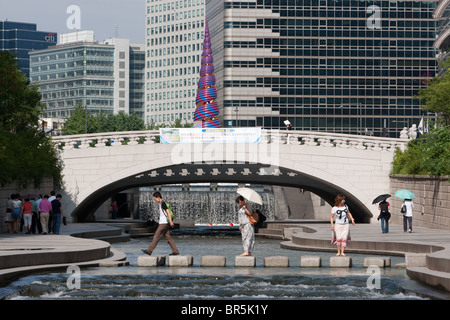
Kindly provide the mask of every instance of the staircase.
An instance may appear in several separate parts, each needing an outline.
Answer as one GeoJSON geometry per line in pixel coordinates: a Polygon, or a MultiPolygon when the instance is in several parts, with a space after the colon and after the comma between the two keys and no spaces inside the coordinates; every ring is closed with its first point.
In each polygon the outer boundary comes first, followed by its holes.
{"type": "Polygon", "coordinates": [[[283,240],[292,240],[292,234],[296,232],[315,232],[312,230],[302,225],[308,223],[329,223],[328,221],[312,220],[282,220],[278,221],[265,221],[265,228],[256,228],[256,236],[274,239],[283,240]]]}
{"type": "Polygon", "coordinates": [[[121,242],[125,242],[130,240],[130,236],[128,233],[124,233],[122,228],[115,225],[110,228],[102,230],[98,230],[86,231],[72,234],[72,236],[82,238],[102,240],[111,244],[121,242]]]}

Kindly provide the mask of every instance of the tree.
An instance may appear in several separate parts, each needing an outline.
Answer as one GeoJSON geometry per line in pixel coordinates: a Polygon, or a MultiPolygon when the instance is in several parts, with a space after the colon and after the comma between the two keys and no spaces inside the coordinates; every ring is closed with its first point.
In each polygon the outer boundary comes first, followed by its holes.
{"type": "Polygon", "coordinates": [[[66,120],[65,125],[63,130],[63,134],[68,135],[91,133],[109,132],[128,131],[137,131],[145,129],[144,120],[134,113],[128,115],[121,110],[118,114],[106,113],[101,110],[98,114],[94,115],[88,112],[80,105],[77,105],[70,117],[66,120]]]}
{"type": "Polygon", "coordinates": [[[40,102],[41,96],[36,86],[28,83],[26,76],[21,71],[17,63],[15,56],[3,50],[0,54],[0,169],[0,186],[15,182],[21,187],[25,187],[31,184],[38,187],[44,178],[51,177],[56,185],[60,185],[62,181],[62,167],[54,146],[51,141],[39,128],[39,116],[43,113],[44,107],[40,102]]]}
{"type": "Polygon", "coordinates": [[[444,72],[443,74],[434,78],[427,83],[427,87],[419,89],[418,98],[426,104],[421,108],[425,111],[433,112],[438,114],[438,122],[443,125],[450,126],[450,60],[450,56],[445,62],[441,63],[441,67],[443,68],[444,72]]]}
{"type": "Polygon", "coordinates": [[[64,127],[62,131],[64,135],[69,135],[89,133],[93,133],[97,132],[94,125],[96,123],[94,119],[92,114],[86,111],[81,104],[78,104],[69,118],[65,122],[64,127]]]}

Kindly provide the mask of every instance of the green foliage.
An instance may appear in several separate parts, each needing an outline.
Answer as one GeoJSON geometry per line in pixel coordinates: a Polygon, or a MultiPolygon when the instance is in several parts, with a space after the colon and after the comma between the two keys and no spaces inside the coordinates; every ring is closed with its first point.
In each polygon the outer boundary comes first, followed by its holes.
{"type": "Polygon", "coordinates": [[[450,126],[442,126],[432,130],[430,133],[426,133],[418,139],[411,140],[407,145],[407,149],[403,152],[399,149],[396,150],[394,156],[391,173],[396,174],[450,175],[450,126]]]}
{"type": "Polygon", "coordinates": [[[439,123],[445,126],[450,126],[450,59],[449,57],[445,62],[441,63],[441,66],[444,71],[443,75],[436,77],[427,83],[427,87],[419,89],[418,98],[426,104],[421,108],[426,111],[437,113],[439,123]]]}
{"type": "Polygon", "coordinates": [[[39,116],[43,113],[44,107],[40,102],[41,96],[36,85],[30,85],[18,65],[15,56],[7,52],[0,52],[0,169],[0,185],[3,186],[10,183],[15,182],[22,188],[33,183],[37,188],[45,177],[52,177],[56,185],[60,185],[62,181],[62,168],[56,152],[50,138],[45,136],[38,128],[39,116]]]}
{"type": "Polygon", "coordinates": [[[129,115],[122,111],[117,114],[106,113],[102,111],[98,114],[94,115],[87,111],[80,105],[75,107],[74,111],[71,115],[71,117],[66,120],[63,130],[63,135],[69,135],[89,133],[111,132],[132,131],[137,131],[145,129],[144,121],[137,115],[133,113],[129,115]]]}

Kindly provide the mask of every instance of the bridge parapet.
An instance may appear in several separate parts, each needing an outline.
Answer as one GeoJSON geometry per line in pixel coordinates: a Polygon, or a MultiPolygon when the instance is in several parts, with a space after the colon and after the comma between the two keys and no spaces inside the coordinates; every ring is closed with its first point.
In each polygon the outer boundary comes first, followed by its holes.
{"type": "MultiPolygon", "coordinates": [[[[356,135],[317,132],[313,131],[297,131],[275,130],[262,130],[262,143],[272,143],[296,145],[318,146],[323,147],[334,147],[346,149],[350,149],[380,151],[388,151],[393,152],[397,147],[403,150],[408,140],[406,139],[386,138],[356,135]]],[[[76,135],[53,137],[53,140],[58,147],[63,150],[92,148],[115,147],[140,144],[152,144],[159,143],[159,131],[142,131],[116,132],[76,135]]]]}

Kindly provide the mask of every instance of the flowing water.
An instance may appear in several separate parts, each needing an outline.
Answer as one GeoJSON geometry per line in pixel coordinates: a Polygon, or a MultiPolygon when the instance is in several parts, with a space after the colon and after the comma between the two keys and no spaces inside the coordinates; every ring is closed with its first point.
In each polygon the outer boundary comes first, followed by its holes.
{"type": "MultiPolygon", "coordinates": [[[[329,268],[329,259],[334,253],[321,253],[303,252],[281,249],[278,241],[258,238],[254,253],[257,265],[253,268],[238,268],[234,266],[234,257],[242,252],[241,240],[238,232],[229,232],[225,234],[207,235],[175,235],[174,239],[181,253],[194,256],[194,266],[185,268],[163,267],[137,267],[137,257],[143,254],[139,250],[147,247],[151,238],[134,239],[125,243],[113,244],[112,247],[126,253],[130,265],[121,267],[105,267],[81,269],[79,288],[69,288],[67,282],[72,273],[52,272],[23,277],[1,289],[0,294],[7,300],[70,300],[74,299],[85,300],[178,300],[261,299],[276,300],[301,299],[423,299],[401,288],[406,280],[405,270],[393,267],[381,269],[376,281],[370,281],[372,274],[362,266],[364,255],[350,254],[354,267],[341,269],[329,268]],[[227,267],[209,268],[199,266],[202,255],[221,255],[226,257],[227,267]],[[286,268],[269,268],[263,266],[263,257],[276,255],[289,256],[290,266],[286,268]],[[299,268],[300,255],[320,255],[322,259],[322,268],[299,268]],[[369,283],[379,284],[373,288],[369,283]]],[[[170,247],[162,240],[153,254],[170,254],[170,247]]],[[[405,261],[403,257],[391,257],[393,266],[397,263],[405,261]]]]}
{"type": "MultiPolygon", "coordinates": [[[[189,191],[183,191],[181,185],[163,186],[162,191],[163,199],[169,203],[179,219],[185,219],[195,221],[195,224],[204,225],[211,223],[215,225],[227,225],[231,223],[237,224],[237,207],[235,200],[238,195],[236,194],[237,185],[219,185],[216,191],[211,192],[209,184],[206,185],[191,185],[189,191]]],[[[152,195],[154,191],[150,189],[141,188],[139,201],[140,211],[140,216],[142,220],[153,219],[158,222],[159,216],[159,211],[157,205],[153,199],[152,195]]],[[[263,186],[252,186],[261,196],[263,200],[263,205],[252,204],[254,210],[258,209],[262,211],[267,219],[274,219],[274,196],[271,190],[269,191],[265,190],[263,186]]]]}

